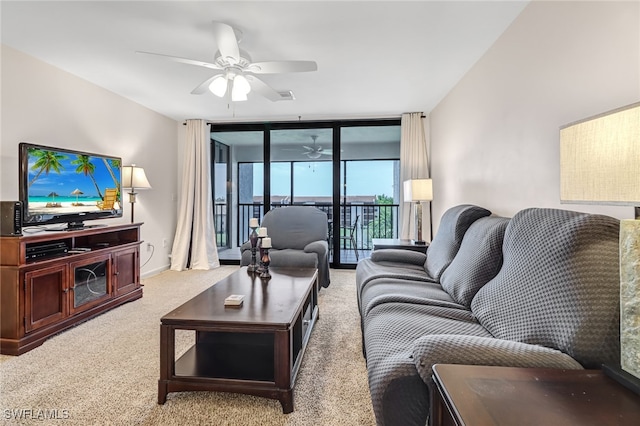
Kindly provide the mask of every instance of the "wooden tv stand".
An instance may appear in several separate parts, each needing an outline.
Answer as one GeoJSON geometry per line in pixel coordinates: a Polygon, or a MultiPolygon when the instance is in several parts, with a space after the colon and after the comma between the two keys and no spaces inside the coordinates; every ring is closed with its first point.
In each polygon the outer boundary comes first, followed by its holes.
{"type": "Polygon", "coordinates": [[[33,235],[0,237],[0,353],[10,355],[20,355],[40,345],[48,338],[53,335],[120,305],[142,297],[142,289],[140,285],[140,223],[90,228],[72,231],[46,231],[33,235]]]}

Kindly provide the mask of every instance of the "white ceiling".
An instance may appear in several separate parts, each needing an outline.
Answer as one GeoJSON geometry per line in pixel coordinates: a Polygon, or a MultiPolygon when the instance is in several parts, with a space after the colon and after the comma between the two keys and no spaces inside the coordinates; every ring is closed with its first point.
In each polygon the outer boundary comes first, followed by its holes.
{"type": "Polygon", "coordinates": [[[529,2],[525,1],[424,1],[194,1],[66,1],[1,1],[1,43],[33,56],[174,119],[199,118],[218,121],[280,121],[343,118],[392,117],[410,111],[430,111],[490,47],[529,2]],[[277,91],[293,90],[296,100],[272,102],[250,93],[249,100],[228,106],[225,100],[211,94],[191,95],[190,91],[212,74],[211,70],[137,54],[136,51],[148,51],[212,62],[216,47],[211,24],[214,20],[228,23],[244,32],[241,48],[249,53],[254,61],[283,60],[315,60],[318,64],[317,72],[261,76],[277,91]]]}

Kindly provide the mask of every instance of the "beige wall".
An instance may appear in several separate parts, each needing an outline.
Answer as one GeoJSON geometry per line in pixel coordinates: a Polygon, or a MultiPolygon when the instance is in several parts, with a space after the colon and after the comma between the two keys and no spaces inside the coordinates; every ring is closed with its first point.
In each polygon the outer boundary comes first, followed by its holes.
{"type": "MultiPolygon", "coordinates": [[[[1,91],[0,200],[18,200],[18,143],[23,141],[122,157],[123,165],[134,163],[143,167],[152,186],[151,190],[139,191],[134,220],[143,222],[141,263],[147,262],[151,255],[146,246],[147,241],[155,246],[155,253],[141,271],[144,276],[166,269],[169,264],[168,256],[174,233],[176,220],[177,166],[176,158],[178,135],[181,124],[48,64],[3,45],[1,53],[1,91]],[[163,248],[163,239],[167,239],[167,246],[163,248]]],[[[124,215],[122,219],[104,220],[105,224],[126,223],[130,222],[130,206],[125,195],[124,215]]]]}
{"type": "Polygon", "coordinates": [[[633,207],[605,207],[559,203],[559,126],[640,100],[640,2],[532,2],[484,56],[430,114],[431,166],[434,183],[434,222],[437,227],[438,219],[447,208],[460,203],[474,203],[487,207],[498,215],[509,216],[526,207],[550,207],[608,214],[621,218],[633,218],[633,207]]]}

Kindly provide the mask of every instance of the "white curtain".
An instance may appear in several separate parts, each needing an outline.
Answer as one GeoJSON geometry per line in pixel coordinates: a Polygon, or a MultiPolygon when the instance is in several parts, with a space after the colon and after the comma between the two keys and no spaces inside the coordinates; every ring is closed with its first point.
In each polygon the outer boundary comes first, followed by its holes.
{"type": "MultiPolygon", "coordinates": [[[[416,112],[402,114],[401,121],[400,164],[400,181],[401,185],[406,180],[413,179],[429,178],[429,167],[427,149],[427,140],[425,132],[423,114],[422,112],[416,112]]],[[[400,236],[403,239],[412,239],[416,236],[411,234],[415,228],[411,205],[409,202],[404,202],[404,195],[401,186],[400,197],[401,201],[400,206],[400,217],[402,218],[400,236]]],[[[424,202],[422,210],[422,216],[423,230],[422,240],[431,241],[430,228],[431,219],[428,202],[424,202]]]]}
{"type": "Polygon", "coordinates": [[[200,269],[206,270],[219,266],[213,215],[213,206],[211,186],[210,137],[209,127],[204,120],[187,120],[186,127],[186,141],[182,180],[178,210],[178,221],[172,250],[171,265],[171,270],[200,269]]]}

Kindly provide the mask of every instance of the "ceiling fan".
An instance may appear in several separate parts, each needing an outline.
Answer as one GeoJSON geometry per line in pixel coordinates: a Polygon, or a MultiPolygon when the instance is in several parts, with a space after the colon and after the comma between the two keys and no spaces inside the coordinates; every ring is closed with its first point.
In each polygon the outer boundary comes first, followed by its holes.
{"type": "Polygon", "coordinates": [[[317,65],[315,61],[275,61],[253,62],[248,54],[239,48],[239,43],[242,37],[242,32],[224,23],[213,21],[214,35],[218,48],[212,63],[156,53],[139,51],[136,53],[158,56],[177,62],[208,68],[217,72],[193,89],[192,94],[204,94],[208,89],[218,97],[230,96],[232,101],[245,101],[249,92],[253,91],[272,101],[289,100],[294,100],[292,91],[278,92],[256,76],[260,74],[272,74],[317,71],[317,65]]]}
{"type": "Polygon", "coordinates": [[[317,135],[311,135],[313,142],[313,146],[302,146],[307,150],[303,154],[307,156],[308,158],[313,159],[317,159],[324,155],[332,155],[332,149],[323,149],[320,145],[316,145],[317,135]]]}

